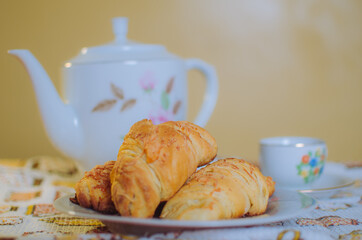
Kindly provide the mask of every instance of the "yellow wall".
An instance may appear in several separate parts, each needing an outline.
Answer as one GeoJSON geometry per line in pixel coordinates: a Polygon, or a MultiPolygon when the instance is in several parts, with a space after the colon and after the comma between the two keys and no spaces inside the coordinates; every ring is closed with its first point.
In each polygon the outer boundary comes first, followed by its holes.
{"type": "MultiPolygon", "coordinates": [[[[114,40],[110,22],[113,17],[124,16],[129,18],[129,38],[141,42],[165,45],[169,51],[185,58],[194,57],[201,58],[216,67],[220,83],[219,99],[215,111],[206,128],[214,135],[219,144],[219,153],[223,155],[241,156],[253,161],[258,160],[258,141],[264,137],[287,135],[311,136],[325,139],[329,147],[329,161],[362,160],[362,1],[318,0],[286,1],[253,0],[247,1],[233,0],[188,0],[178,1],[156,0],[151,1],[129,0],[98,1],[94,0],[66,0],[60,1],[38,0],[0,0],[0,7],[0,157],[28,157],[36,155],[60,155],[49,142],[44,131],[29,78],[21,64],[13,57],[6,53],[7,49],[22,48],[31,50],[47,70],[59,90],[61,85],[60,70],[62,63],[76,55],[82,47],[102,44],[114,40]]],[[[190,105],[190,119],[195,116],[201,101],[198,89],[205,86],[199,74],[190,73],[190,99],[197,104],[190,105]]]]}

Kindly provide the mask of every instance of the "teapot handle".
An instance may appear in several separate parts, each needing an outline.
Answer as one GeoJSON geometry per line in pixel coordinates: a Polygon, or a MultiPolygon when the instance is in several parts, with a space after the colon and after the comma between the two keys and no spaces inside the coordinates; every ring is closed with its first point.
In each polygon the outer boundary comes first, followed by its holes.
{"type": "Polygon", "coordinates": [[[185,59],[187,71],[194,69],[199,71],[205,76],[206,80],[206,89],[202,105],[200,110],[194,122],[196,124],[202,127],[204,127],[208,121],[215,107],[217,101],[218,93],[218,80],[216,72],[212,66],[203,61],[199,59],[185,59]]]}

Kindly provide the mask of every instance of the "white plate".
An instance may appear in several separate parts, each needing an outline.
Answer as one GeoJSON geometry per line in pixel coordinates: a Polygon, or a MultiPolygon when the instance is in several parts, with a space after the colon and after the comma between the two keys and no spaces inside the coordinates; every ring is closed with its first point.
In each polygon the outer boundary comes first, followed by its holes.
{"type": "Polygon", "coordinates": [[[316,202],[313,198],[304,194],[293,191],[281,190],[277,190],[270,199],[267,210],[264,214],[257,216],[225,220],[203,221],[188,221],[172,220],[153,218],[148,219],[140,218],[123,217],[118,215],[105,215],[89,209],[84,208],[70,202],[69,198],[75,195],[68,195],[57,199],[54,203],[54,207],[59,211],[71,215],[81,217],[97,219],[101,221],[113,232],[127,234],[132,234],[143,235],[149,233],[159,233],[173,231],[188,230],[203,229],[218,228],[237,227],[266,224],[293,218],[301,213],[313,208],[316,202]]]}
{"type": "Polygon", "coordinates": [[[318,178],[315,182],[308,186],[296,188],[288,187],[279,187],[280,189],[287,190],[292,190],[301,192],[309,195],[315,198],[320,199],[328,198],[332,196],[340,191],[344,189],[352,186],[355,184],[355,180],[351,178],[350,179],[344,169],[344,165],[340,164],[333,163],[329,163],[326,165],[326,169],[319,179],[318,178]]]}

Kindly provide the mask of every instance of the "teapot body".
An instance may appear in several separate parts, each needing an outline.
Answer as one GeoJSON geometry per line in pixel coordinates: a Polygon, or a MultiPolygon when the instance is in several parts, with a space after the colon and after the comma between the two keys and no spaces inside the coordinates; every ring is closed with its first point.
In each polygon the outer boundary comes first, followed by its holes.
{"type": "Polygon", "coordinates": [[[62,100],[47,73],[40,63],[28,50],[20,49],[9,50],[9,53],[17,57],[22,61],[30,76],[34,89],[42,118],[48,137],[55,147],[66,156],[79,161],[86,171],[109,160],[116,160],[119,148],[125,136],[133,124],[138,121],[146,118],[157,124],[168,121],[191,120],[186,118],[187,108],[187,73],[190,69],[199,71],[205,76],[206,84],[203,102],[197,115],[193,122],[201,127],[205,126],[212,113],[216,103],[218,92],[218,84],[216,72],[212,66],[198,59],[182,59],[166,51],[164,46],[158,45],[142,44],[127,40],[126,36],[128,19],[124,18],[113,18],[114,41],[105,45],[83,48],[79,54],[64,65],[63,74],[62,100]]]}
{"type": "Polygon", "coordinates": [[[184,61],[180,59],[169,60],[161,59],[150,61],[132,60],[117,62],[67,65],[63,69],[63,95],[66,102],[73,106],[83,130],[85,151],[81,161],[90,166],[94,166],[108,160],[115,160],[120,146],[124,137],[134,123],[145,118],[150,119],[156,124],[168,121],[186,120],[187,106],[187,91],[186,66],[184,61]]]}

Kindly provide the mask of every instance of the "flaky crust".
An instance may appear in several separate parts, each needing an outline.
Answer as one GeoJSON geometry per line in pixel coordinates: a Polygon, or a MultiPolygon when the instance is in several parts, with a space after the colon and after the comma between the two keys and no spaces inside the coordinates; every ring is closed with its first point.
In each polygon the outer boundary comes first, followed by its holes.
{"type": "Polygon", "coordinates": [[[113,201],[117,210],[122,216],[145,217],[152,217],[157,207],[161,201],[165,201],[172,197],[185,182],[189,176],[196,171],[197,167],[209,162],[216,156],[217,150],[216,140],[204,129],[194,124],[184,121],[171,121],[154,126],[150,120],[143,120],[134,124],[131,128],[119,150],[117,161],[111,173],[111,189],[113,201]]]}
{"type": "Polygon", "coordinates": [[[97,211],[105,213],[115,213],[116,211],[113,203],[111,197],[110,173],[116,161],[109,161],[102,165],[97,165],[92,169],[85,173],[84,177],[75,185],[76,199],[79,205],[87,208],[91,208],[97,211]]]}
{"type": "Polygon", "coordinates": [[[264,213],[267,207],[268,199],[274,191],[274,181],[269,177],[263,176],[257,167],[241,159],[230,158],[220,160],[209,165],[201,169],[192,175],[187,183],[167,202],[162,211],[161,218],[184,220],[213,220],[235,218],[245,215],[258,215],[264,213]]]}

